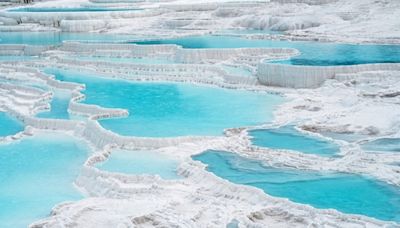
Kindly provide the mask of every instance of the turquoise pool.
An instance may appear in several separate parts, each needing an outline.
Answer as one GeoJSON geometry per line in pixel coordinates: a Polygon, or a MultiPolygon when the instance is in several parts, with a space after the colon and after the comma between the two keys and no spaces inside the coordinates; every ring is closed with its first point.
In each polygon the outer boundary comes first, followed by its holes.
{"type": "Polygon", "coordinates": [[[324,140],[320,138],[307,135],[303,134],[295,129],[293,126],[284,126],[279,128],[273,129],[258,129],[249,131],[252,143],[257,146],[270,148],[275,149],[280,149],[293,150],[305,153],[315,154],[325,156],[331,156],[336,154],[341,151],[337,144],[324,140]]]}
{"type": "Polygon", "coordinates": [[[146,45],[147,44],[175,44],[183,46],[185,48],[233,48],[256,47],[267,47],[294,48],[299,50],[302,54],[287,61],[282,61],[283,64],[324,66],[333,65],[347,65],[373,63],[400,63],[400,45],[358,45],[334,43],[295,41],[267,40],[257,40],[249,39],[233,36],[217,36],[205,35],[203,36],[198,36],[161,40],[136,41],[134,43],[146,45]]]}
{"type": "Polygon", "coordinates": [[[138,151],[122,150],[114,150],[108,159],[105,161],[96,165],[99,169],[107,171],[128,174],[133,174],[138,175],[145,174],[158,175],[165,179],[175,179],[179,178],[176,171],[178,165],[177,161],[171,159],[166,156],[156,152],[152,151],[138,151]]]}
{"type": "Polygon", "coordinates": [[[400,221],[400,190],[388,184],[375,180],[355,175],[339,173],[324,173],[286,169],[281,169],[264,166],[261,162],[244,158],[232,153],[221,151],[207,151],[199,155],[194,156],[193,159],[208,165],[207,170],[225,179],[238,184],[250,185],[261,189],[267,193],[274,196],[288,198],[292,201],[305,204],[309,204],[317,208],[333,208],[345,213],[358,214],[364,215],[384,220],[400,221]]]}
{"type": "Polygon", "coordinates": [[[69,200],[77,200],[83,197],[74,189],[73,182],[77,176],[80,169],[89,153],[89,149],[87,145],[63,134],[47,133],[28,138],[8,144],[0,144],[0,165],[1,169],[0,176],[0,213],[1,227],[8,228],[19,228],[26,227],[31,223],[37,220],[48,216],[51,210],[56,204],[69,200]]]}
{"type": "Polygon", "coordinates": [[[118,118],[99,120],[100,124],[107,129],[123,135],[128,135],[152,137],[168,137],[190,135],[222,135],[223,129],[251,125],[256,125],[272,121],[272,110],[285,100],[280,96],[239,90],[231,90],[214,87],[179,83],[145,83],[103,78],[84,73],[54,69],[46,69],[47,73],[56,75],[58,80],[76,82],[85,84],[87,88],[84,92],[86,99],[83,103],[94,104],[110,108],[123,108],[129,110],[130,115],[126,118],[118,118]]]}
{"type": "Polygon", "coordinates": [[[54,93],[52,100],[50,103],[50,110],[38,113],[36,117],[44,118],[65,119],[69,119],[70,116],[68,112],[69,102],[71,98],[71,94],[68,92],[60,90],[56,90],[54,93]]]}
{"type": "Polygon", "coordinates": [[[6,136],[13,135],[23,130],[24,130],[24,126],[22,122],[4,112],[0,112],[0,137],[4,137],[6,136]]]}

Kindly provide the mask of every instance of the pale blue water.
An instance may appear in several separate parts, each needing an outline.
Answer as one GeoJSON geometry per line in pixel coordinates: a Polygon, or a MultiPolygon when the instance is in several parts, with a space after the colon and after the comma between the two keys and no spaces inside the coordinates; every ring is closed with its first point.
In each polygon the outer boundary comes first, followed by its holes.
{"type": "Polygon", "coordinates": [[[400,138],[381,138],[383,139],[378,139],[367,143],[362,145],[361,148],[367,151],[387,152],[400,152],[400,138]]]}
{"type": "Polygon", "coordinates": [[[83,103],[96,104],[104,107],[129,109],[130,116],[126,118],[103,119],[99,121],[102,126],[119,134],[126,135],[160,137],[168,137],[188,135],[222,135],[223,129],[251,125],[256,125],[272,121],[272,110],[285,100],[280,96],[239,90],[230,90],[213,87],[179,83],[150,83],[132,82],[121,80],[101,78],[91,74],[47,68],[46,73],[55,74],[57,79],[64,81],[71,81],[85,84],[87,88],[84,92],[86,99],[83,103]]]}
{"type": "Polygon", "coordinates": [[[23,130],[24,130],[24,126],[22,122],[11,116],[6,113],[2,112],[0,112],[0,137],[4,137],[6,136],[13,135],[23,130]]]}
{"type": "Polygon", "coordinates": [[[73,200],[77,200],[83,197],[73,188],[73,183],[88,155],[89,149],[87,145],[63,134],[47,133],[27,138],[8,144],[0,144],[0,226],[3,228],[22,228],[35,221],[49,215],[53,206],[64,201],[73,200]]]}
{"type": "Polygon", "coordinates": [[[97,12],[118,11],[131,11],[140,10],[142,9],[134,8],[118,8],[98,7],[81,7],[67,8],[63,8],[51,7],[47,8],[41,7],[43,8],[37,7],[20,7],[22,8],[18,8],[7,10],[10,12],[25,12],[46,13],[50,13],[75,12],[97,12]]]}
{"type": "Polygon", "coordinates": [[[75,41],[98,42],[123,42],[132,39],[133,36],[129,35],[104,34],[98,33],[77,33],[55,32],[5,32],[1,31],[0,34],[0,44],[17,44],[40,45],[56,45],[60,44],[64,41],[75,41]]]}
{"type": "Polygon", "coordinates": [[[319,133],[323,135],[323,136],[338,140],[340,140],[350,142],[355,142],[364,138],[366,137],[363,135],[358,134],[354,133],[345,133],[327,132],[323,131],[319,133]]]}
{"type": "Polygon", "coordinates": [[[96,165],[99,169],[107,171],[114,172],[139,175],[144,174],[158,175],[165,179],[175,179],[179,178],[176,171],[178,165],[177,161],[171,159],[166,156],[153,151],[140,151],[118,150],[114,150],[108,159],[105,161],[96,165]]]}
{"type": "MultiPolygon", "coordinates": [[[[38,58],[39,57],[31,56],[0,56],[0,61],[22,61],[37,60],[38,58]]],[[[0,43],[1,45],[1,41],[0,39],[0,43]]],[[[0,35],[1,37],[1,33],[0,35]]]]}
{"type": "Polygon", "coordinates": [[[373,63],[389,63],[400,62],[400,45],[357,45],[334,43],[313,42],[295,41],[265,40],[254,40],[231,36],[216,36],[207,35],[203,36],[198,36],[161,40],[137,41],[136,44],[175,44],[183,46],[185,48],[232,48],[255,47],[282,47],[298,49],[302,54],[287,61],[281,63],[296,65],[314,65],[318,66],[335,65],[347,65],[373,63]]]}
{"type": "Polygon", "coordinates": [[[323,173],[285,169],[281,169],[264,166],[261,162],[244,158],[232,153],[220,151],[207,151],[192,158],[208,165],[207,170],[223,178],[235,183],[249,185],[262,189],[267,193],[274,196],[288,198],[292,201],[305,204],[309,204],[317,208],[333,208],[345,213],[360,214],[384,220],[400,221],[400,190],[383,182],[355,175],[339,173],[323,173]]]}
{"type": "Polygon", "coordinates": [[[50,104],[51,107],[49,111],[47,111],[41,112],[37,114],[37,117],[44,118],[65,119],[69,119],[70,116],[68,112],[69,102],[71,98],[71,94],[69,92],[58,90],[57,89],[54,93],[53,98],[50,104]]]}
{"type": "Polygon", "coordinates": [[[324,156],[330,156],[334,155],[340,151],[340,149],[338,145],[334,143],[315,137],[303,134],[295,129],[293,126],[286,126],[275,129],[260,129],[248,131],[251,138],[252,143],[257,146],[270,148],[275,149],[283,149],[299,151],[305,153],[316,154],[324,156]]]}

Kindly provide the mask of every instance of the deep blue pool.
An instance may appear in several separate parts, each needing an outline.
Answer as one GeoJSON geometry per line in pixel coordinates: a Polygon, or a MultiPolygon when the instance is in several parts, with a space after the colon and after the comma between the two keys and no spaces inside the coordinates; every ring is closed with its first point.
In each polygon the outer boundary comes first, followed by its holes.
{"type": "Polygon", "coordinates": [[[193,159],[208,165],[207,170],[217,175],[234,183],[249,185],[259,188],[269,194],[274,196],[287,198],[295,202],[312,205],[317,208],[333,208],[345,213],[358,214],[369,216],[384,220],[400,221],[400,189],[382,182],[372,179],[356,175],[339,173],[324,173],[278,168],[274,168],[263,165],[261,162],[244,158],[232,153],[221,151],[207,151],[203,153],[192,157],[193,159]]]}

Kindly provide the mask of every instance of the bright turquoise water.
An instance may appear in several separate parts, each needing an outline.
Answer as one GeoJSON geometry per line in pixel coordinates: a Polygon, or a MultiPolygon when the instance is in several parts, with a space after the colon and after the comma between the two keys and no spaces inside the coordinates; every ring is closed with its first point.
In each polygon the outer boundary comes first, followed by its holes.
{"type": "Polygon", "coordinates": [[[171,159],[163,155],[156,152],[150,151],[138,151],[118,150],[114,150],[109,158],[105,161],[96,165],[100,169],[107,171],[129,174],[133,174],[138,175],[145,174],[158,175],[165,179],[175,179],[179,178],[176,171],[177,167],[177,161],[171,159]]]}
{"type": "Polygon", "coordinates": [[[142,9],[134,8],[117,8],[97,7],[83,7],[65,8],[49,7],[49,8],[29,7],[21,7],[23,8],[18,8],[7,10],[10,12],[29,12],[46,13],[50,13],[55,12],[53,13],[72,12],[99,12],[118,11],[131,11],[140,10],[142,9]]]}
{"type": "Polygon", "coordinates": [[[60,44],[64,41],[76,41],[99,42],[122,42],[127,40],[132,39],[132,36],[126,35],[107,34],[95,33],[77,33],[55,32],[5,32],[1,31],[0,34],[0,44],[17,44],[40,45],[56,45],[60,44]]]}
{"type": "Polygon", "coordinates": [[[367,143],[362,145],[361,148],[367,151],[387,152],[400,152],[400,138],[381,138],[383,139],[378,139],[367,143]]]}
{"type": "Polygon", "coordinates": [[[70,116],[68,112],[69,102],[71,98],[71,94],[68,92],[63,91],[59,90],[55,90],[53,98],[50,104],[50,110],[48,111],[41,112],[37,114],[37,117],[44,118],[65,119],[69,119],[70,116]]]}
{"type": "Polygon", "coordinates": [[[207,170],[223,178],[235,183],[249,185],[262,189],[267,193],[274,196],[288,198],[292,201],[305,204],[309,204],[317,208],[333,208],[345,213],[360,214],[384,220],[400,221],[400,190],[382,182],[355,175],[336,173],[323,173],[284,169],[281,169],[264,166],[261,162],[244,158],[232,153],[220,151],[207,151],[192,158],[208,165],[207,170]]]}
{"type": "Polygon", "coordinates": [[[73,182],[77,176],[80,169],[87,157],[89,149],[85,144],[63,134],[47,133],[24,139],[8,144],[0,144],[0,223],[2,228],[22,228],[37,220],[48,216],[51,210],[55,205],[64,201],[73,200],[77,200],[83,197],[73,188],[73,182]]]}
{"type": "Polygon", "coordinates": [[[253,138],[251,140],[253,144],[257,146],[270,148],[275,149],[283,149],[299,151],[305,153],[316,154],[326,156],[330,156],[334,155],[340,151],[340,149],[338,145],[324,140],[319,138],[303,134],[292,127],[294,126],[286,126],[275,129],[261,129],[253,130],[249,131],[249,135],[253,138]]]}
{"type": "Polygon", "coordinates": [[[215,36],[208,35],[204,36],[198,36],[173,39],[159,40],[154,40],[134,42],[138,44],[175,44],[183,46],[185,48],[232,48],[255,47],[282,47],[298,49],[302,54],[287,61],[283,61],[282,63],[297,65],[314,65],[318,66],[335,65],[347,65],[373,63],[389,63],[400,62],[400,45],[357,45],[334,43],[312,42],[269,40],[254,40],[231,36],[215,36]]]}
{"type": "Polygon", "coordinates": [[[23,123],[19,121],[15,118],[3,112],[0,112],[0,137],[4,137],[9,135],[13,135],[25,129],[23,123]]]}
{"type": "Polygon", "coordinates": [[[87,88],[84,92],[86,99],[84,103],[98,105],[111,108],[123,108],[129,110],[129,117],[100,120],[100,124],[107,129],[123,135],[162,137],[168,137],[188,135],[222,135],[223,129],[251,125],[256,125],[268,122],[272,119],[272,110],[284,100],[281,96],[238,90],[230,90],[213,87],[179,83],[150,83],[132,82],[121,80],[101,78],[94,75],[54,69],[47,69],[46,73],[55,74],[57,79],[64,81],[71,81],[85,84],[87,88]]]}

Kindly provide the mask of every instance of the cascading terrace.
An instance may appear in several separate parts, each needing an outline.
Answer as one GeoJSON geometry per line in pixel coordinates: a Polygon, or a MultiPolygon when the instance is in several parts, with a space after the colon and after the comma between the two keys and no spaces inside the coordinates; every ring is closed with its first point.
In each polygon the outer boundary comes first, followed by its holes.
{"type": "Polygon", "coordinates": [[[378,227],[399,226],[400,201],[399,126],[400,45],[327,43],[311,41],[292,41],[290,33],[271,31],[260,33],[245,29],[216,31],[209,28],[212,23],[239,17],[243,20],[231,24],[245,23],[248,12],[264,8],[270,3],[252,2],[227,2],[204,4],[175,4],[161,1],[157,4],[146,1],[97,1],[84,2],[78,1],[67,7],[50,2],[0,11],[0,179],[4,184],[0,188],[0,227],[66,227],[70,226],[129,227],[153,226],[202,227],[262,227],[270,225],[300,227],[378,227]],[[137,33],[111,34],[130,27],[138,28],[137,33]],[[90,30],[96,33],[69,33],[90,30]],[[52,31],[38,32],[50,26],[52,31]],[[148,26],[154,35],[146,34],[148,26]]]}

